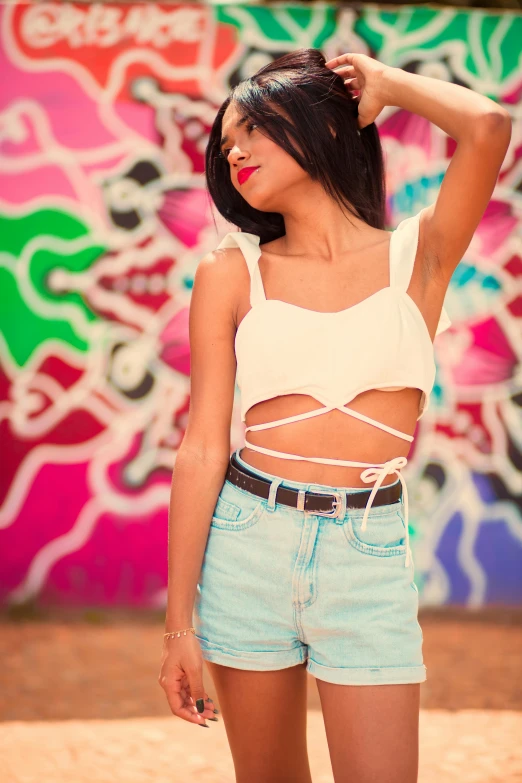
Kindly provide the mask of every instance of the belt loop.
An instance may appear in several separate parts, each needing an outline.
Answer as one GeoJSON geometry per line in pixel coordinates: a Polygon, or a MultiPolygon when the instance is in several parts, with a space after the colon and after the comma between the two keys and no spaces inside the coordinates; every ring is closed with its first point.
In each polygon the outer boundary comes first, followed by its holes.
{"type": "Polygon", "coordinates": [[[297,510],[304,511],[305,509],[305,499],[306,491],[301,489],[298,491],[297,510]]]}
{"type": "Polygon", "coordinates": [[[346,515],[347,503],[347,492],[341,489],[339,490],[341,497],[341,506],[337,518],[334,519],[335,523],[340,525],[344,524],[344,520],[346,515]]]}
{"type": "Polygon", "coordinates": [[[268,500],[267,510],[271,512],[275,510],[277,490],[284,479],[282,478],[274,478],[271,483],[268,500]]]}

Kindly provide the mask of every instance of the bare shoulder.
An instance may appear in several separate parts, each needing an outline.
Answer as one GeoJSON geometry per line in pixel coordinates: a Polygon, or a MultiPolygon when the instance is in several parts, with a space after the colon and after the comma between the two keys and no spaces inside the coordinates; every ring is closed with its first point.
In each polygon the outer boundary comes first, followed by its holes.
{"type": "Polygon", "coordinates": [[[210,251],[201,258],[196,270],[191,301],[196,305],[200,303],[205,307],[212,305],[212,309],[218,307],[229,312],[233,323],[237,324],[237,309],[242,288],[249,276],[248,270],[242,254],[239,248],[221,248],[210,251]]]}
{"type": "Polygon", "coordinates": [[[241,282],[244,277],[249,277],[248,268],[241,250],[237,247],[227,247],[212,250],[202,257],[198,265],[198,270],[201,266],[204,275],[210,277],[217,282],[221,280],[226,280],[229,285],[237,281],[241,282]]]}
{"type": "MultiPolygon", "coordinates": [[[[205,254],[200,260],[198,264],[196,274],[217,282],[221,279],[225,279],[236,272],[240,270],[243,257],[239,248],[226,247],[212,250],[205,254]]],[[[243,266],[245,266],[243,259],[243,266]]]]}

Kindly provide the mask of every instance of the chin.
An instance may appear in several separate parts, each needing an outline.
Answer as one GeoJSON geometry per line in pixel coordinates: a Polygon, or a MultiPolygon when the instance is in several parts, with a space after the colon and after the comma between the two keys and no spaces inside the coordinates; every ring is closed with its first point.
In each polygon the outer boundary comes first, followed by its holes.
{"type": "Polygon", "coordinates": [[[264,200],[253,199],[249,199],[248,202],[252,208],[262,212],[267,212],[272,211],[266,204],[264,200]]]}
{"type": "Polygon", "coordinates": [[[259,193],[251,194],[245,199],[252,208],[265,212],[278,212],[280,205],[278,204],[274,204],[274,199],[268,194],[264,195],[259,193]]]}
{"type": "Polygon", "coordinates": [[[266,201],[262,199],[247,197],[249,198],[244,198],[248,205],[254,209],[261,211],[266,212],[270,211],[266,205],[266,201]]]}

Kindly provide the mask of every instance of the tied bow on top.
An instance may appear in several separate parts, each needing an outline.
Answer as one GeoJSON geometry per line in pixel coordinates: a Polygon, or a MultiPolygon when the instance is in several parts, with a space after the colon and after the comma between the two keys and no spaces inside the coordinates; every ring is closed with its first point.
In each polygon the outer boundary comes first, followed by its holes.
{"type": "Polygon", "coordinates": [[[366,483],[375,482],[370,495],[363,517],[361,529],[362,531],[366,530],[368,516],[375,496],[385,477],[388,475],[396,474],[401,482],[404,500],[405,514],[406,542],[406,554],[405,567],[409,567],[410,561],[409,530],[408,521],[408,496],[406,482],[400,471],[408,462],[407,457],[399,456],[381,464],[365,469],[360,475],[361,479],[366,483]]]}

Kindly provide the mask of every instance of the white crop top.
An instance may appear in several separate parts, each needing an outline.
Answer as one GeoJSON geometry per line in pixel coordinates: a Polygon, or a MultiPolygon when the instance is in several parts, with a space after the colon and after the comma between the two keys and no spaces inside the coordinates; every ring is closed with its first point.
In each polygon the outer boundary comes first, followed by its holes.
{"type": "MultiPolygon", "coordinates": [[[[375,389],[389,391],[410,387],[422,390],[418,420],[427,409],[436,371],[433,344],[425,321],[418,307],[407,292],[413,269],[418,244],[420,211],[417,215],[405,219],[391,232],[389,254],[390,285],[345,310],[325,313],[307,309],[276,299],[266,299],[258,262],[261,254],[259,236],[242,232],[230,232],[222,240],[217,248],[238,247],[242,252],[251,275],[250,309],[239,325],[235,339],[238,384],[241,394],[241,418],[244,423],[247,411],[256,403],[282,395],[295,393],[310,395],[324,406],[302,414],[246,428],[245,432],[266,429],[322,414],[335,409],[411,442],[413,437],[347,407],[348,403],[364,391],[375,389]]],[[[399,469],[408,463],[402,455],[384,463],[368,463],[328,458],[303,456],[267,449],[251,443],[245,439],[245,446],[258,452],[281,458],[367,468],[360,474],[364,483],[375,482],[364,514],[362,526],[364,531],[375,493],[387,475],[396,474],[403,486],[407,548],[406,567],[409,563],[408,511],[407,488],[399,469]]],[[[451,323],[443,307],[435,335],[447,330],[451,323]]]]}

